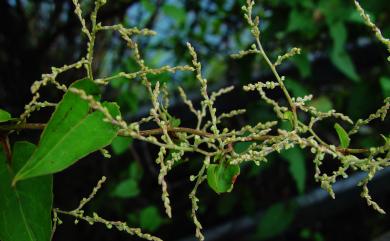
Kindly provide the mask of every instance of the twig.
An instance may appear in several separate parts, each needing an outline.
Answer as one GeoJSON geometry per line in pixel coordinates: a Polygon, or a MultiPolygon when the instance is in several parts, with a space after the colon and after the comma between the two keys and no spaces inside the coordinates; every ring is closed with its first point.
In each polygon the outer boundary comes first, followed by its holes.
{"type": "MultiPolygon", "coordinates": [[[[23,130],[41,130],[46,127],[46,123],[24,123],[22,124],[18,124],[6,125],[0,126],[0,131],[23,130]]],[[[208,132],[190,128],[184,127],[168,127],[167,129],[168,133],[187,133],[205,137],[210,137],[215,135],[208,132]]],[[[337,151],[341,152],[343,154],[360,154],[369,153],[369,149],[363,148],[347,148],[337,147],[337,151]]],[[[235,141],[233,144],[236,142],[242,142],[265,141],[278,136],[272,135],[264,135],[262,136],[245,138],[239,141],[235,141]]],[[[156,129],[143,130],[139,132],[140,135],[145,137],[163,134],[164,132],[162,128],[154,128],[156,129]]],[[[127,136],[123,131],[119,131],[118,134],[120,136],[127,136]]],[[[221,139],[225,137],[221,135],[221,139]]]]}

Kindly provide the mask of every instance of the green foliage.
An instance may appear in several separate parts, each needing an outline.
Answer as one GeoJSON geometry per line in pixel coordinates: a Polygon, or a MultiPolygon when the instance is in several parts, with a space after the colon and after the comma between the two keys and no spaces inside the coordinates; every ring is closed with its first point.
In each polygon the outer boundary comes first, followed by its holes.
{"type": "Polygon", "coordinates": [[[163,220],[157,207],[153,206],[149,206],[147,207],[142,209],[140,213],[140,226],[145,229],[152,232],[156,230],[163,224],[163,220]]]}
{"type": "Polygon", "coordinates": [[[281,203],[277,203],[268,208],[265,212],[261,217],[257,227],[256,233],[256,237],[260,240],[264,240],[275,237],[281,234],[289,227],[293,220],[295,215],[295,210],[293,206],[289,206],[281,203]]]}
{"type": "MultiPolygon", "coordinates": [[[[248,141],[246,142],[238,142],[234,144],[234,150],[235,152],[241,154],[239,153],[243,153],[255,142],[248,141]]],[[[251,133],[247,132],[243,135],[247,136],[250,135],[250,134],[251,133]]]]}
{"type": "Polygon", "coordinates": [[[307,89],[307,88],[297,81],[293,79],[289,78],[286,78],[285,81],[285,85],[287,89],[291,91],[294,96],[299,97],[303,97],[307,95],[309,95],[310,92],[307,89]]]}
{"type": "Polygon", "coordinates": [[[173,116],[168,113],[166,113],[168,117],[169,125],[170,123],[171,127],[179,127],[181,123],[181,120],[180,119],[173,116]]]}
{"type": "Polygon", "coordinates": [[[151,3],[151,1],[147,0],[141,0],[141,4],[143,5],[145,9],[151,13],[155,12],[156,8],[155,4],[151,3]]]}
{"type": "Polygon", "coordinates": [[[321,96],[317,98],[310,102],[310,105],[314,107],[318,110],[322,112],[327,112],[333,109],[333,104],[331,100],[327,97],[325,96],[321,96]]]}
{"type": "Polygon", "coordinates": [[[113,151],[116,155],[120,155],[124,153],[128,149],[132,142],[132,138],[130,137],[126,137],[118,136],[114,138],[111,144],[111,145],[113,151]]]}
{"type": "Polygon", "coordinates": [[[311,67],[311,65],[308,54],[305,52],[303,52],[299,55],[298,55],[291,59],[291,61],[295,64],[299,71],[302,78],[306,78],[310,76],[312,72],[311,67]]]}
{"type": "Polygon", "coordinates": [[[300,233],[300,237],[305,240],[320,241],[325,241],[325,239],[321,233],[312,231],[312,230],[305,228],[306,229],[302,229],[300,233]]]}
{"type": "Polygon", "coordinates": [[[354,86],[350,91],[351,95],[348,99],[347,112],[350,117],[356,119],[363,117],[361,116],[369,115],[372,110],[376,108],[375,105],[376,102],[381,100],[382,99],[380,95],[372,95],[373,91],[377,91],[368,83],[361,83],[361,84],[354,86]],[[368,99],[372,100],[371,102],[367,101],[368,99]]]}
{"type": "MultiPolygon", "coordinates": [[[[90,109],[88,101],[82,99],[75,93],[67,92],[57,107],[42,134],[39,146],[29,159],[26,164],[16,175],[14,181],[22,180],[28,178],[36,176],[58,172],[68,167],[81,158],[110,144],[113,139],[117,134],[118,128],[109,123],[105,122],[103,113],[97,111],[89,113],[90,109]]],[[[88,93],[94,95],[98,95],[98,87],[91,80],[85,79],[74,83],[71,87],[82,89],[88,93]]],[[[106,103],[106,108],[115,116],[119,115],[119,110],[116,104],[106,103]]]]}
{"type": "Polygon", "coordinates": [[[349,148],[348,147],[350,143],[350,139],[347,132],[346,132],[342,126],[337,123],[335,123],[334,127],[338,135],[341,147],[345,148],[349,148]]]}
{"type": "MultiPolygon", "coordinates": [[[[224,113],[216,109],[215,103],[220,96],[232,91],[234,87],[227,87],[211,92],[208,88],[209,82],[204,76],[202,64],[194,47],[187,42],[187,48],[192,60],[190,65],[159,67],[163,59],[171,54],[164,50],[150,54],[144,59],[143,46],[134,35],[149,36],[156,33],[148,29],[126,28],[120,24],[105,26],[97,20],[99,8],[107,1],[97,0],[89,18],[85,18],[81,5],[77,0],[73,0],[76,14],[88,41],[86,56],[75,63],[58,68],[53,67],[51,73],[42,75],[42,79],[35,82],[31,88],[33,99],[26,107],[17,124],[1,126],[3,147],[7,153],[7,136],[14,130],[29,128],[26,122],[32,112],[44,107],[57,105],[40,138],[39,144],[36,149],[30,144],[15,144],[13,167],[7,168],[6,155],[0,155],[0,179],[4,179],[0,185],[6,195],[0,197],[1,212],[19,229],[20,224],[24,225],[19,235],[30,235],[19,240],[48,240],[50,227],[51,185],[47,177],[36,177],[61,171],[89,154],[99,150],[108,158],[109,152],[103,148],[111,144],[113,152],[118,155],[123,154],[134,139],[156,145],[159,149],[155,162],[159,166],[158,183],[161,187],[161,197],[168,217],[172,217],[172,213],[166,177],[170,171],[178,165],[185,163],[186,154],[201,156],[193,159],[197,161],[198,172],[188,178],[194,183],[192,191],[188,195],[191,202],[191,217],[196,229],[195,236],[203,241],[202,226],[197,216],[199,208],[197,190],[206,180],[210,188],[219,194],[231,191],[240,172],[240,166],[251,162],[262,168],[273,153],[280,153],[289,163],[289,169],[300,194],[305,190],[306,170],[303,150],[308,149],[314,154],[315,180],[334,197],[332,186],[340,177],[346,178],[351,171],[362,171],[368,174],[359,184],[362,188],[361,195],[367,203],[380,213],[385,213],[371,198],[367,185],[377,171],[389,166],[390,145],[386,137],[385,144],[365,149],[349,149],[350,136],[358,132],[360,128],[375,119],[385,120],[390,104],[390,98],[385,99],[382,107],[365,119],[360,119],[355,123],[347,116],[334,110],[332,101],[323,95],[315,99],[306,86],[293,79],[280,75],[278,69],[282,62],[294,59],[302,77],[307,77],[311,71],[307,53],[300,56],[301,48],[291,48],[273,62],[262,44],[264,37],[259,16],[254,16],[254,1],[248,1],[242,8],[249,30],[238,36],[244,36],[236,45],[250,44],[249,48],[241,50],[231,56],[238,59],[248,55],[256,55],[262,58],[273,74],[274,80],[247,84],[243,87],[244,91],[256,91],[264,103],[274,111],[274,115],[267,114],[267,122],[259,122],[239,128],[223,127],[223,120],[244,114],[246,110],[239,109],[224,113]],[[126,43],[132,54],[132,60],[126,60],[126,72],[118,72],[106,77],[94,78],[94,49],[97,32],[116,31],[126,43]],[[172,73],[188,71],[197,82],[201,98],[200,104],[195,107],[183,89],[179,88],[179,93],[189,112],[196,117],[195,127],[183,127],[181,121],[169,113],[171,92],[168,84],[172,73]],[[122,119],[117,103],[108,103],[100,100],[100,86],[110,85],[124,95],[117,100],[131,111],[135,111],[140,100],[138,95],[145,94],[152,104],[148,115],[140,120],[129,123],[122,119]],[[314,126],[329,118],[336,119],[354,125],[348,134],[337,122],[335,128],[340,140],[340,148],[321,139],[314,126]],[[40,102],[40,87],[52,84],[58,89],[65,92],[59,104],[40,102]],[[59,74],[84,67],[87,78],[77,81],[68,87],[57,80],[59,74]],[[324,173],[321,166],[326,155],[338,160],[341,165],[331,174],[324,173]],[[28,202],[17,195],[26,192],[30,197],[32,191],[38,201],[28,202]],[[22,215],[25,210],[25,216],[34,220],[34,225],[26,226],[24,222],[19,222],[22,215]],[[135,80],[140,80],[142,92],[129,83],[135,80]],[[35,239],[30,238],[38,225],[43,228],[35,239]],[[268,93],[276,89],[283,94],[283,99],[268,93]],[[153,125],[153,129],[145,130],[143,124],[153,125]],[[37,190],[37,180],[44,189],[37,190]],[[26,212],[23,205],[31,205],[26,212]],[[20,200],[9,203],[11,198],[20,200]]],[[[279,34],[298,33],[310,40],[322,31],[321,16],[313,16],[313,12],[326,17],[325,22],[333,42],[330,53],[330,60],[342,73],[355,82],[360,80],[354,65],[345,48],[348,35],[345,22],[351,21],[349,8],[344,9],[341,1],[320,0],[318,10],[311,1],[293,1],[279,0],[271,4],[287,4],[292,8],[286,31],[279,34]]],[[[158,237],[143,233],[137,228],[131,228],[124,222],[107,220],[94,213],[89,217],[82,208],[94,197],[106,179],[104,176],[87,198],[81,199],[79,206],[71,211],[53,209],[54,224],[60,223],[59,214],[68,215],[91,224],[98,223],[145,239],[159,241],[158,237]]],[[[294,208],[279,203],[272,206],[265,212],[258,225],[258,239],[273,238],[285,231],[294,218],[294,208]]],[[[129,167],[125,177],[111,192],[113,196],[121,198],[132,198],[140,194],[139,182],[142,177],[142,167],[134,161],[129,167]]],[[[149,206],[139,211],[140,225],[147,230],[154,231],[164,222],[156,206],[149,206]]],[[[184,9],[169,3],[162,5],[162,11],[178,26],[186,25],[187,14],[184,9]]],[[[357,8],[365,23],[373,30],[378,40],[389,48],[389,43],[356,2],[357,8]]],[[[208,61],[212,67],[206,77],[221,76],[225,69],[221,67],[220,60],[215,58],[208,61]]],[[[197,33],[201,35],[222,25],[216,21],[211,24],[202,22],[197,33]]],[[[152,14],[158,9],[146,1],[141,1],[140,5],[152,14]]],[[[0,237],[7,241],[9,228],[0,225],[0,237]]],[[[8,121],[12,117],[6,112],[0,110],[0,123],[8,121]]],[[[385,97],[389,89],[385,76],[380,81],[385,97]]],[[[255,199],[249,196],[243,201],[252,207],[255,199]]],[[[233,197],[225,207],[232,208],[236,202],[233,197]]],[[[362,99],[362,95],[355,93],[353,97],[362,99]]],[[[370,92],[364,88],[363,93],[370,92]]]]}
{"type": "Polygon", "coordinates": [[[12,166],[7,166],[4,152],[0,149],[0,215],[1,219],[0,226],[0,239],[3,241],[50,241],[52,232],[51,221],[51,214],[53,194],[52,193],[52,175],[45,175],[47,176],[33,178],[27,181],[22,181],[13,186],[11,184],[14,174],[25,164],[36,148],[33,144],[26,142],[15,142],[13,152],[12,166]]]}
{"type": "Polygon", "coordinates": [[[330,34],[333,40],[333,47],[330,54],[331,60],[336,67],[344,74],[352,80],[356,82],[360,80],[359,76],[356,72],[354,65],[351,59],[345,50],[346,46],[345,46],[347,38],[347,31],[344,22],[337,22],[335,23],[330,23],[329,26],[330,30],[330,34]]]}
{"type": "Polygon", "coordinates": [[[162,9],[164,13],[165,14],[170,17],[176,21],[177,25],[180,25],[184,23],[186,19],[186,14],[185,10],[181,7],[178,7],[172,4],[165,4],[162,9]]]}
{"type": "Polygon", "coordinates": [[[138,196],[140,192],[137,181],[132,179],[126,179],[118,184],[113,191],[112,195],[116,197],[125,198],[132,198],[138,196]]]}
{"type": "Polygon", "coordinates": [[[0,123],[2,122],[6,122],[12,119],[11,114],[4,110],[0,109],[0,123]]]}
{"type": "Polygon", "coordinates": [[[318,29],[313,21],[312,22],[312,17],[310,12],[303,12],[297,9],[293,8],[291,12],[290,12],[288,24],[287,31],[297,31],[304,35],[306,35],[310,38],[314,37],[318,29]]]}
{"type": "Polygon", "coordinates": [[[300,194],[304,193],[305,187],[306,178],[306,174],[305,157],[301,149],[300,149],[296,147],[283,151],[281,154],[282,157],[289,162],[289,169],[290,173],[295,181],[297,189],[300,194]]]}
{"type": "Polygon", "coordinates": [[[236,179],[240,173],[240,169],[239,165],[232,165],[224,163],[219,163],[221,164],[210,164],[207,169],[207,180],[210,187],[218,194],[226,192],[231,192],[232,189],[236,179]]]}
{"type": "Polygon", "coordinates": [[[136,162],[132,162],[129,166],[129,177],[137,181],[140,181],[142,179],[143,175],[143,170],[141,166],[136,162]]]}
{"type": "Polygon", "coordinates": [[[137,163],[133,161],[129,166],[127,175],[127,179],[124,180],[119,183],[114,189],[112,193],[113,196],[121,198],[133,198],[139,195],[140,193],[139,185],[139,181],[141,180],[143,173],[143,171],[141,167],[137,163]]]}
{"type": "Polygon", "coordinates": [[[383,97],[390,97],[390,78],[386,77],[381,77],[380,79],[380,83],[383,95],[383,97]]]}
{"type": "Polygon", "coordinates": [[[236,143],[234,146],[234,151],[237,153],[242,153],[246,151],[250,146],[253,142],[238,142],[240,143],[236,143]]]}
{"type": "Polygon", "coordinates": [[[293,129],[294,125],[294,116],[293,112],[289,111],[288,111],[283,114],[283,119],[288,121],[290,125],[286,124],[288,122],[282,122],[281,125],[281,129],[287,130],[291,131],[293,129]]]}

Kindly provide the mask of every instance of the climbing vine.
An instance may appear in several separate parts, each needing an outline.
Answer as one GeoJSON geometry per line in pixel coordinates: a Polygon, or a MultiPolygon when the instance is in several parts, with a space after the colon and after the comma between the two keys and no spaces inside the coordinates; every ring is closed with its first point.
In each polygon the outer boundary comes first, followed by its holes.
{"type": "MultiPolygon", "coordinates": [[[[81,200],[79,206],[73,210],[67,211],[52,207],[52,175],[65,169],[92,152],[100,151],[104,157],[110,157],[109,151],[105,149],[118,136],[128,137],[160,147],[155,161],[159,168],[158,182],[161,187],[161,197],[167,216],[172,218],[172,211],[166,176],[187,154],[194,153],[202,157],[202,164],[198,172],[188,177],[193,183],[193,189],[188,195],[192,206],[191,215],[195,228],[195,236],[200,240],[204,240],[201,221],[197,216],[199,199],[197,192],[199,186],[207,182],[208,186],[217,193],[231,192],[240,173],[240,166],[247,162],[263,166],[270,154],[298,147],[314,154],[313,164],[315,168],[314,179],[335,199],[332,186],[339,178],[347,178],[352,172],[361,171],[368,174],[358,185],[362,188],[361,195],[372,208],[381,213],[386,213],[370,196],[367,185],[378,171],[390,165],[390,136],[383,135],[382,145],[368,149],[350,147],[350,140],[360,129],[375,119],[385,121],[390,105],[390,98],[386,98],[376,112],[355,122],[348,116],[335,110],[321,111],[310,104],[313,94],[294,98],[285,86],[285,77],[279,74],[278,67],[285,61],[301,52],[300,48],[292,48],[273,61],[262,46],[262,34],[259,28],[260,19],[252,13],[254,2],[248,0],[242,10],[254,41],[248,48],[230,56],[236,59],[248,55],[257,55],[264,59],[273,74],[274,80],[243,85],[244,92],[258,92],[259,99],[273,108],[275,120],[230,129],[222,125],[222,120],[246,113],[244,108],[221,113],[214,106],[220,96],[233,91],[233,86],[210,92],[207,79],[202,74],[202,62],[192,44],[187,42],[187,50],[193,60],[187,65],[150,68],[143,58],[144,54],[135,39],[137,35],[151,37],[157,33],[148,29],[126,28],[120,24],[106,26],[98,21],[98,14],[101,7],[106,4],[106,0],[96,0],[88,21],[78,0],[73,0],[76,14],[80,22],[82,31],[88,42],[85,57],[74,63],[57,68],[52,66],[51,73],[43,74],[41,80],[36,81],[31,88],[33,98],[25,107],[25,111],[16,119],[7,112],[0,109],[0,131],[3,148],[0,154],[0,213],[3,220],[0,226],[0,239],[4,241],[27,240],[47,241],[51,239],[57,226],[62,223],[61,216],[66,215],[74,217],[76,222],[101,223],[109,227],[149,240],[162,240],[157,237],[143,232],[138,228],[129,227],[125,222],[107,220],[96,213],[88,214],[83,209],[107,180],[103,177],[88,197],[81,200]],[[92,68],[96,35],[108,31],[117,32],[129,48],[139,69],[130,73],[122,72],[102,78],[95,78],[92,68]],[[117,103],[104,101],[101,97],[101,88],[118,78],[124,78],[131,82],[140,81],[146,90],[152,105],[148,116],[133,122],[127,122],[122,116],[117,103]],[[171,93],[165,83],[151,82],[150,77],[164,73],[174,73],[180,71],[191,72],[197,81],[202,99],[199,109],[195,107],[183,89],[178,86],[178,93],[197,121],[194,126],[182,126],[180,122],[169,110],[171,93]],[[15,135],[26,129],[43,129],[38,145],[26,142],[9,143],[8,135],[15,135]],[[322,139],[314,127],[326,119],[334,121],[334,132],[340,143],[329,143],[322,139]],[[64,93],[60,102],[54,104],[41,98],[41,87],[51,85],[64,93]],[[55,108],[48,123],[29,123],[29,118],[32,113],[43,108],[55,108]],[[84,72],[85,78],[74,81],[69,87],[57,80],[57,76],[74,69],[84,72]],[[322,163],[330,158],[338,161],[340,167],[330,174],[323,172],[322,163]],[[284,97],[284,102],[271,97],[270,91],[280,92],[284,97]],[[241,142],[250,143],[244,150],[238,152],[234,147],[241,142]],[[286,129],[278,128],[280,122],[288,122],[290,126],[286,129]],[[145,124],[154,125],[154,129],[144,129],[145,124]]],[[[355,0],[356,9],[381,43],[385,45],[390,54],[390,40],[385,38],[360,5],[355,0]]]]}

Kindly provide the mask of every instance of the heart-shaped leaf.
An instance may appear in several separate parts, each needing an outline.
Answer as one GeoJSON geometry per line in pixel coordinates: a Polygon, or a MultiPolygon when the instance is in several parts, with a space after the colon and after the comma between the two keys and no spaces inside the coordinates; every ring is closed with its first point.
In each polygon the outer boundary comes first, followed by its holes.
{"type": "Polygon", "coordinates": [[[233,187],[235,180],[239,174],[240,173],[240,169],[239,165],[232,165],[221,163],[219,164],[210,164],[207,169],[207,180],[209,185],[216,193],[221,194],[219,193],[230,192],[233,188],[233,187]]]}

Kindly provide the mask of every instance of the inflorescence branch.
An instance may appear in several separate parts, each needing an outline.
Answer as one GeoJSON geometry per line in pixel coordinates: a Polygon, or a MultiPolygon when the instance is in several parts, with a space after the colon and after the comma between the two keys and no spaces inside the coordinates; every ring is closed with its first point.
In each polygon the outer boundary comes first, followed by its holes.
{"type": "MultiPolygon", "coordinates": [[[[277,117],[272,121],[244,126],[238,129],[227,129],[220,121],[246,113],[243,109],[235,110],[225,113],[219,113],[214,105],[217,98],[232,91],[234,87],[227,87],[215,92],[208,92],[207,81],[202,75],[202,66],[195,49],[191,44],[187,42],[187,47],[192,59],[191,65],[155,68],[148,67],[142,56],[141,50],[134,39],[134,35],[151,36],[156,33],[148,29],[126,28],[121,25],[104,26],[97,21],[98,10],[107,2],[103,0],[96,0],[94,9],[90,16],[90,22],[84,19],[79,0],[73,0],[76,14],[80,21],[83,33],[87,36],[88,44],[86,57],[73,64],[53,69],[51,73],[42,75],[42,79],[34,83],[31,89],[34,96],[31,102],[25,106],[25,111],[15,124],[0,125],[0,132],[28,129],[44,129],[46,125],[42,123],[26,123],[31,113],[44,107],[55,106],[55,103],[38,102],[40,88],[50,83],[60,90],[75,93],[88,102],[92,110],[103,112],[105,121],[119,127],[118,135],[131,137],[135,139],[153,144],[161,148],[155,161],[160,168],[158,180],[162,190],[161,196],[167,216],[172,217],[169,195],[169,186],[165,179],[174,165],[182,160],[187,153],[196,153],[204,157],[202,166],[197,175],[189,177],[191,181],[195,181],[194,187],[189,195],[192,205],[191,216],[196,228],[195,235],[200,240],[205,240],[201,231],[202,226],[197,216],[198,205],[197,190],[207,177],[206,171],[210,164],[220,163],[221,159],[228,165],[237,165],[247,162],[252,162],[259,165],[266,161],[269,154],[289,149],[296,146],[310,151],[314,156],[313,163],[315,167],[314,179],[334,198],[332,186],[339,178],[347,178],[351,171],[367,172],[367,177],[358,184],[362,187],[361,196],[378,212],[385,213],[372,199],[367,188],[368,183],[378,171],[390,165],[390,139],[384,136],[384,145],[368,149],[336,146],[323,140],[314,129],[315,125],[328,118],[342,121],[352,126],[348,133],[348,137],[358,132],[362,126],[367,125],[373,120],[379,118],[384,121],[390,107],[390,98],[385,99],[384,105],[366,119],[360,119],[355,123],[347,116],[334,110],[323,112],[310,105],[313,95],[298,97],[291,96],[284,83],[285,77],[278,74],[277,67],[301,51],[299,48],[293,48],[272,62],[262,46],[259,17],[253,18],[254,1],[249,0],[242,9],[254,39],[253,43],[248,50],[242,50],[232,58],[240,58],[249,54],[257,54],[265,60],[276,80],[272,81],[252,83],[243,87],[244,91],[257,91],[264,102],[272,107],[277,117]],[[107,85],[115,78],[125,78],[134,82],[139,80],[146,89],[152,105],[148,116],[132,123],[128,123],[119,116],[114,116],[97,100],[80,89],[70,88],[58,82],[56,78],[59,74],[84,67],[88,78],[101,85],[107,85]],[[121,72],[115,75],[94,79],[93,70],[93,51],[97,32],[116,31],[127,44],[140,70],[130,73],[121,72]],[[199,83],[202,100],[197,110],[183,89],[179,87],[179,94],[191,113],[197,117],[197,124],[193,127],[182,127],[169,112],[169,93],[167,84],[153,83],[149,80],[149,76],[164,73],[174,73],[178,71],[194,72],[194,77],[199,83]],[[330,157],[339,161],[340,167],[330,174],[324,173],[321,168],[326,157],[330,157]],[[268,96],[268,90],[280,89],[288,103],[288,107],[279,105],[280,100],[268,96]],[[245,151],[238,153],[234,150],[233,145],[240,142],[252,142],[245,151]],[[291,131],[276,128],[281,121],[289,121],[292,127],[291,131]],[[140,127],[146,123],[153,123],[157,128],[144,130],[140,127]],[[298,112],[302,112],[306,118],[299,119],[298,112]]],[[[109,228],[114,228],[150,240],[162,240],[148,234],[141,233],[140,229],[128,227],[124,222],[105,220],[95,213],[91,216],[85,216],[82,209],[95,195],[106,178],[102,178],[89,197],[82,199],[78,208],[72,211],[64,211],[54,208],[54,223],[59,223],[58,214],[66,214],[91,223],[103,223],[109,228]]],[[[377,38],[389,48],[389,40],[382,36],[379,29],[371,21],[359,4],[355,1],[357,9],[365,21],[373,30],[377,38]]]]}

